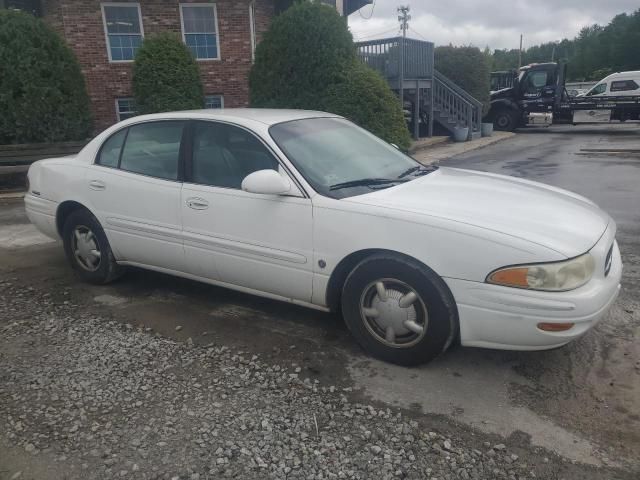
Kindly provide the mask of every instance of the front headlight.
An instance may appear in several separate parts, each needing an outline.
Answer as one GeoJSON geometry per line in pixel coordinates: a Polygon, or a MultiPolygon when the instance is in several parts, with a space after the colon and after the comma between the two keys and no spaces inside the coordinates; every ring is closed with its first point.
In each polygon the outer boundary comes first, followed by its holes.
{"type": "Polygon", "coordinates": [[[592,277],[595,267],[595,262],[592,254],[588,253],[578,257],[563,262],[528,265],[521,265],[503,268],[494,271],[487,276],[486,282],[498,285],[544,291],[566,291],[575,289],[587,283],[592,277]]]}

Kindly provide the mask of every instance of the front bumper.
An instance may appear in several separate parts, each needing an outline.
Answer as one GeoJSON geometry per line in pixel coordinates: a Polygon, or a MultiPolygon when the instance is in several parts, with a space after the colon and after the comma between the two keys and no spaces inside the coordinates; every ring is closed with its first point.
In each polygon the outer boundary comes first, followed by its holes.
{"type": "Polygon", "coordinates": [[[615,240],[615,227],[611,227],[590,251],[596,260],[596,268],[593,278],[585,285],[569,292],[539,292],[455,279],[445,279],[452,292],[458,307],[461,343],[465,346],[515,350],[541,350],[559,347],[584,334],[598,323],[606,314],[618,295],[622,273],[622,263],[618,246],[615,240]],[[575,324],[571,329],[561,332],[542,331],[536,326],[540,323],[563,323],[570,322],[575,324]],[[609,273],[605,276],[605,266],[607,254],[613,243],[612,262],[609,273]]]}

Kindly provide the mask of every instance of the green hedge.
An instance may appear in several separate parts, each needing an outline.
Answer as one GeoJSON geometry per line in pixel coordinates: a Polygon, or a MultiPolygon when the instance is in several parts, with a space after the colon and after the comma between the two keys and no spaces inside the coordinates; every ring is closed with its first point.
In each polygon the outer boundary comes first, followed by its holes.
{"type": "Polygon", "coordinates": [[[203,108],[204,100],[203,89],[196,60],[177,34],[169,33],[162,33],[146,37],[136,55],[133,67],[133,91],[138,113],[142,114],[203,108]]]}
{"type": "Polygon", "coordinates": [[[351,35],[343,18],[331,7],[319,3],[301,2],[295,4],[273,20],[272,25],[257,48],[255,62],[250,74],[250,97],[252,106],[268,108],[290,108],[326,111],[342,115],[384,139],[405,148],[409,147],[410,139],[399,101],[382,78],[370,69],[360,64],[356,56],[356,49],[351,35]]]}
{"type": "Polygon", "coordinates": [[[90,135],[92,128],[89,99],[80,67],[72,51],[56,33],[41,20],[25,13],[8,10],[0,10],[0,144],[54,142],[85,139],[90,135]]]}
{"type": "Polygon", "coordinates": [[[342,116],[367,129],[374,134],[405,149],[410,146],[411,140],[397,96],[390,89],[385,79],[377,72],[362,63],[356,62],[348,70],[348,75],[345,81],[335,83],[327,89],[327,97],[326,110],[342,116]]]}
{"type": "Polygon", "coordinates": [[[469,46],[465,47],[442,46],[435,49],[435,68],[473,96],[475,98],[483,103],[485,115],[490,105],[490,66],[486,57],[478,48],[469,46]]]}

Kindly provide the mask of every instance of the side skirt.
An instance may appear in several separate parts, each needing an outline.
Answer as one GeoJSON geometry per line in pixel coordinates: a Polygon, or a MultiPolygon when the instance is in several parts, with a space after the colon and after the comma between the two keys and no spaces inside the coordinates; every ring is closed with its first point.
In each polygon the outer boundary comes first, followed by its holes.
{"type": "Polygon", "coordinates": [[[312,309],[325,312],[331,312],[328,307],[315,304],[295,299],[269,293],[257,290],[207,278],[201,277],[183,272],[142,264],[135,262],[123,261],[117,263],[120,265],[137,267],[171,275],[217,286],[258,296],[301,306],[312,309]]]}

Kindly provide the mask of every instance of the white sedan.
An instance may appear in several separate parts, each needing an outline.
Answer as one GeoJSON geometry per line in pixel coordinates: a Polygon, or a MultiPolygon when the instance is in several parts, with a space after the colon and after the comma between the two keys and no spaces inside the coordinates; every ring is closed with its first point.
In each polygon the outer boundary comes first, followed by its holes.
{"type": "Polygon", "coordinates": [[[591,201],[568,191],[516,178],[450,168],[426,167],[339,116],[317,112],[282,110],[229,109],[158,114],[130,118],[102,132],[76,156],[38,161],[30,169],[26,208],[30,220],[46,235],[62,238],[69,263],[83,280],[101,285],[117,278],[127,266],[141,267],[327,311],[341,311],[353,336],[369,353],[388,361],[408,365],[430,361],[455,341],[467,346],[524,350],[556,348],[584,334],[604,316],[619,292],[622,267],[614,221],[591,201]]]}

